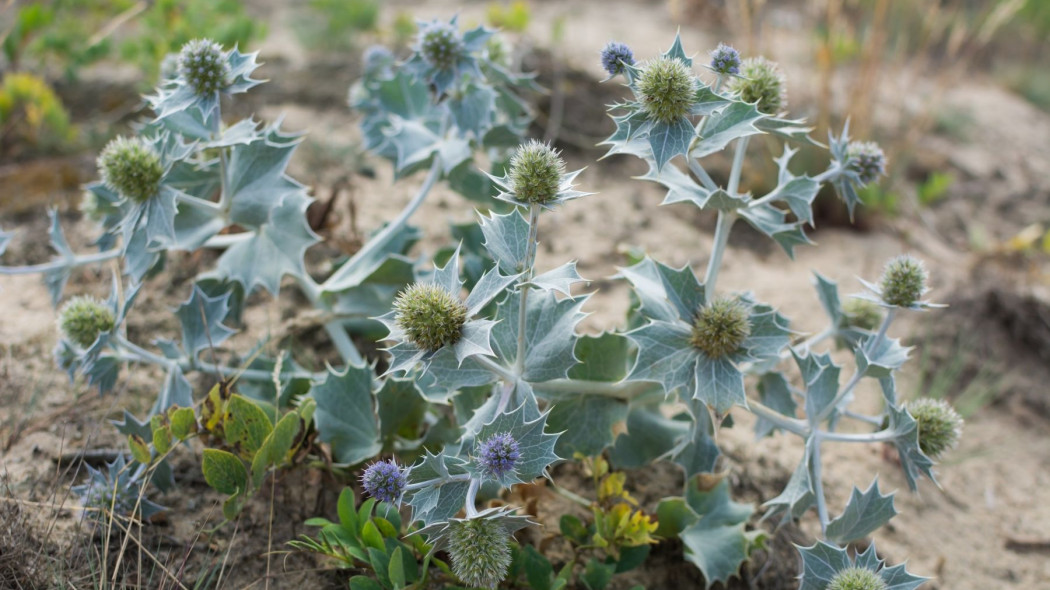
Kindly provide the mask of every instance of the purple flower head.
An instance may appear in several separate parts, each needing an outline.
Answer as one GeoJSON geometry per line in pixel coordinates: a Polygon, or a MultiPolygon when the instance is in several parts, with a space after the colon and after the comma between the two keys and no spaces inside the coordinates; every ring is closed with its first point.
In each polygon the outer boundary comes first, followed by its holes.
{"type": "Polygon", "coordinates": [[[478,448],[478,459],[485,472],[493,477],[498,479],[511,472],[520,458],[519,443],[508,433],[497,433],[481,443],[478,448]]]}
{"type": "Polygon", "coordinates": [[[711,69],[720,74],[728,74],[737,75],[740,71],[741,60],[739,52],[732,47],[721,42],[711,53],[711,69]]]}
{"type": "Polygon", "coordinates": [[[361,479],[362,485],[367,493],[378,500],[385,502],[395,503],[399,501],[407,484],[407,478],[403,470],[395,461],[391,460],[375,462],[366,469],[361,479]]]}
{"type": "Polygon", "coordinates": [[[601,62],[604,69],[611,77],[622,73],[626,70],[625,65],[634,65],[635,61],[633,53],[627,45],[619,42],[610,41],[601,52],[601,62]]]}

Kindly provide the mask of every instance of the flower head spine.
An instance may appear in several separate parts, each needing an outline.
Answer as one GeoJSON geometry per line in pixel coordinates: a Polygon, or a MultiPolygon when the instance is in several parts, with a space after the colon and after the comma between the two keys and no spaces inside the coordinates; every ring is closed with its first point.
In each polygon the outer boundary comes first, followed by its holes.
{"type": "Polygon", "coordinates": [[[151,144],[139,138],[127,138],[120,136],[109,142],[102,151],[97,160],[98,171],[104,185],[125,197],[137,202],[144,202],[154,196],[159,190],[164,171],[160,156],[151,144]]]}
{"type": "Polygon", "coordinates": [[[183,46],[179,56],[178,69],[179,73],[196,93],[201,96],[208,96],[224,89],[230,82],[230,67],[222,48],[215,42],[205,39],[198,39],[189,42],[183,46]]]}
{"type": "Polygon", "coordinates": [[[512,473],[521,456],[518,442],[509,433],[499,433],[492,436],[480,444],[478,450],[478,459],[484,471],[493,478],[500,479],[509,473],[512,473]]]}
{"type": "Polygon", "coordinates": [[[635,62],[634,54],[626,44],[618,42],[611,41],[601,50],[601,63],[603,68],[611,77],[625,72],[627,66],[633,66],[635,62]]]}
{"type": "Polygon", "coordinates": [[[395,461],[391,460],[375,462],[368,467],[361,478],[362,485],[367,493],[374,498],[383,502],[394,503],[399,502],[407,484],[407,477],[404,471],[395,461]]]}
{"type": "Polygon", "coordinates": [[[732,47],[721,42],[711,53],[711,61],[710,65],[711,69],[719,74],[726,75],[724,74],[736,75],[740,73],[741,60],[739,52],[732,47]]]}

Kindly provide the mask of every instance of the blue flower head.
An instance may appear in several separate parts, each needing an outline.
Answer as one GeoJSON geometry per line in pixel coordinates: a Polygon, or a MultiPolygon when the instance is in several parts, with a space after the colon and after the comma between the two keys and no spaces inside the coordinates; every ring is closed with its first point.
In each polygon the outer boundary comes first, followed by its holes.
{"type": "Polygon", "coordinates": [[[384,502],[395,503],[399,502],[407,484],[407,478],[405,472],[395,461],[391,460],[375,462],[366,469],[361,479],[362,484],[366,492],[372,497],[384,502]]]}
{"type": "Polygon", "coordinates": [[[500,479],[505,475],[513,471],[521,456],[518,443],[509,433],[498,433],[483,441],[478,448],[478,460],[485,471],[494,478],[500,479]]]}
{"type": "Polygon", "coordinates": [[[612,77],[625,72],[627,66],[631,66],[635,64],[634,54],[626,44],[618,42],[610,41],[601,52],[601,61],[603,69],[612,77]]]}
{"type": "Polygon", "coordinates": [[[739,52],[732,47],[721,42],[711,53],[711,61],[710,66],[712,70],[719,74],[726,74],[737,75],[740,71],[741,60],[739,52]]]}
{"type": "Polygon", "coordinates": [[[848,160],[847,166],[851,171],[855,172],[860,183],[866,185],[876,180],[885,173],[886,163],[886,158],[882,149],[875,142],[863,142],[855,141],[849,143],[846,153],[848,160]]]}

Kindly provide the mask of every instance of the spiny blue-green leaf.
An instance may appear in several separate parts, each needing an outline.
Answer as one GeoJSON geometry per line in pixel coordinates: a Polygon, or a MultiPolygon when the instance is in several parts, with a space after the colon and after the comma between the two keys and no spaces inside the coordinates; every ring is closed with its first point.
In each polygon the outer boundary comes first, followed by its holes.
{"type": "Polygon", "coordinates": [[[469,161],[472,157],[473,151],[469,142],[463,139],[455,138],[441,140],[437,145],[436,151],[440,159],[443,172],[447,175],[462,164],[469,161]]]}
{"type": "MultiPolygon", "coordinates": [[[[410,269],[406,270],[404,265],[391,266],[390,258],[405,254],[421,237],[421,232],[415,227],[406,225],[399,228],[385,241],[373,250],[369,250],[360,256],[356,255],[337,269],[322,286],[324,293],[339,293],[365,283],[377,275],[386,278],[380,283],[391,283],[390,276],[396,271],[398,279],[408,277],[410,283],[414,276],[410,269]]],[[[410,259],[402,257],[398,259],[408,264],[413,263],[410,259]]]]}
{"type": "Polygon", "coordinates": [[[382,386],[376,394],[381,438],[385,447],[394,448],[395,443],[400,440],[413,441],[418,438],[427,406],[427,401],[413,380],[389,378],[385,380],[382,386]]]}
{"type": "Polygon", "coordinates": [[[801,222],[786,222],[786,213],[768,203],[765,203],[756,207],[748,207],[739,210],[741,217],[750,225],[760,232],[770,237],[779,244],[790,257],[794,258],[794,248],[799,245],[808,245],[812,243],[803,231],[801,222]]]}
{"type": "Polygon", "coordinates": [[[675,39],[670,48],[662,54],[663,57],[680,60],[688,67],[692,67],[692,59],[686,54],[682,45],[681,39],[679,34],[676,34],[675,39]]]}
{"type": "Polygon", "coordinates": [[[662,321],[653,321],[626,334],[638,347],[638,357],[629,377],[632,380],[652,381],[661,385],[666,393],[670,393],[679,387],[689,387],[694,383],[697,363],[700,358],[700,352],[690,344],[691,333],[688,327],[680,323],[673,323],[662,321]]]}
{"type": "Polygon", "coordinates": [[[819,541],[811,547],[798,547],[802,560],[802,571],[799,590],[825,590],[837,573],[852,566],[846,550],[822,541],[819,541]]]}
{"type": "Polygon", "coordinates": [[[335,461],[346,464],[357,464],[376,455],[381,449],[380,435],[373,403],[372,385],[373,375],[369,367],[348,365],[342,374],[330,368],[324,382],[314,385],[310,394],[317,404],[314,418],[321,441],[330,443],[335,461]]]}
{"type": "Polygon", "coordinates": [[[385,111],[403,118],[410,119],[418,118],[428,114],[434,107],[428,90],[425,83],[421,82],[418,78],[403,71],[399,70],[392,77],[378,81],[376,96],[379,102],[385,111]]]}
{"type": "Polygon", "coordinates": [[[710,193],[702,208],[728,212],[736,211],[748,205],[748,199],[734,196],[721,189],[718,189],[710,193]]]}
{"type": "Polygon", "coordinates": [[[642,313],[650,318],[670,322],[677,320],[691,324],[698,309],[706,302],[704,289],[689,266],[675,269],[647,257],[640,262],[628,268],[620,270],[620,274],[631,283],[642,304],[642,313]]]}
{"type": "Polygon", "coordinates": [[[765,117],[755,122],[756,126],[762,131],[768,133],[790,140],[818,147],[822,147],[820,143],[810,138],[808,134],[813,128],[807,125],[804,119],[798,119],[794,120],[775,117],[765,117]]]}
{"type": "Polygon", "coordinates": [[[303,259],[305,251],[320,239],[308,226],[304,213],[310,199],[300,196],[287,198],[270,211],[269,222],[258,229],[253,237],[232,246],[220,257],[215,273],[219,276],[235,280],[244,285],[246,291],[252,291],[258,284],[274,295],[278,292],[281,278],[286,274],[305,275],[303,259]]]}
{"type": "Polygon", "coordinates": [[[671,451],[677,441],[690,432],[690,423],[685,420],[670,419],[664,416],[659,407],[635,406],[629,409],[627,420],[627,432],[617,437],[609,455],[610,462],[619,469],[630,469],[642,467],[671,451]]]}
{"type": "MultiPolygon", "coordinates": [[[[790,386],[783,374],[776,372],[770,372],[762,375],[758,384],[759,399],[762,404],[788,417],[795,418],[797,406],[791,393],[790,386]]],[[[772,433],[778,429],[774,423],[759,416],[755,424],[756,438],[762,438],[772,433]]]]}
{"type": "Polygon", "coordinates": [[[705,207],[711,194],[710,190],[701,186],[689,175],[683,172],[674,164],[668,163],[658,170],[652,165],[647,173],[639,178],[656,182],[664,186],[667,190],[664,200],[661,204],[666,205],[681,202],[691,202],[701,209],[705,207]]]}
{"type": "Polygon", "coordinates": [[[231,222],[247,227],[257,228],[271,220],[271,211],[287,200],[290,195],[303,195],[304,187],[284,173],[290,159],[302,136],[282,133],[275,125],[265,131],[264,139],[245,145],[236,145],[231,148],[228,164],[226,168],[228,196],[231,202],[229,217],[231,222]]]}
{"type": "Polygon", "coordinates": [[[464,302],[468,311],[468,316],[473,316],[479,313],[492,301],[498,297],[518,278],[517,274],[505,276],[499,272],[499,268],[493,268],[482,275],[464,302]]]}
{"type": "Polygon", "coordinates": [[[768,510],[763,516],[763,520],[781,515],[781,522],[798,519],[815,503],[815,491],[813,485],[811,471],[811,443],[807,443],[804,450],[804,454],[782,492],[776,497],[767,501],[762,506],[768,510]]]}
{"type": "Polygon", "coordinates": [[[11,232],[0,230],[0,255],[3,255],[15,234],[13,231],[11,232]]]}
{"type": "Polygon", "coordinates": [[[485,247],[505,273],[521,273],[524,269],[528,247],[529,225],[527,220],[515,209],[504,215],[493,213],[488,217],[482,215],[480,225],[485,238],[485,247]]]}
{"type": "MultiPolygon", "coordinates": [[[[905,563],[890,567],[883,567],[879,572],[880,577],[886,582],[887,590],[914,590],[927,582],[929,578],[914,575],[907,571],[905,563]]],[[[874,547],[873,543],[870,547],[874,547]]]]}
{"type": "Polygon", "coordinates": [[[414,465],[408,475],[409,484],[415,484],[438,479],[447,480],[409,492],[405,501],[412,507],[412,521],[421,521],[425,526],[445,521],[455,516],[463,507],[469,483],[465,480],[446,481],[453,476],[462,476],[468,473],[466,460],[443,454],[434,455],[428,449],[421,463],[414,465]]]}
{"type": "MultiPolygon", "coordinates": [[[[504,384],[500,387],[494,388],[492,393],[486,401],[475,409],[469,420],[463,423],[464,434],[462,440],[465,445],[471,444],[477,432],[481,430],[484,426],[495,419],[500,405],[503,389],[508,386],[504,384]]],[[[541,417],[535,394],[528,382],[517,380],[511,389],[503,412],[511,408],[522,408],[526,420],[535,420],[541,417]]]]}
{"type": "Polygon", "coordinates": [[[659,122],[654,123],[648,134],[648,141],[653,153],[655,163],[657,170],[662,169],[665,164],[677,155],[686,155],[690,144],[695,136],[695,130],[689,119],[683,117],[669,123],[659,122]]]}
{"type": "Polygon", "coordinates": [[[551,270],[534,277],[531,281],[533,285],[543,290],[551,290],[559,292],[567,296],[571,296],[571,285],[586,281],[578,274],[576,266],[576,261],[571,261],[551,270]]]}
{"type": "Polygon", "coordinates": [[[222,130],[218,138],[201,143],[201,147],[208,148],[230,147],[236,145],[248,145],[262,138],[266,131],[259,131],[260,124],[251,117],[241,120],[234,124],[226,127],[222,130]]]}
{"type": "Polygon", "coordinates": [[[208,296],[195,284],[190,298],[179,306],[175,313],[181,323],[182,337],[182,346],[190,358],[196,358],[200,351],[213,345],[218,346],[236,331],[222,324],[229,311],[230,292],[213,297],[208,296]]]}
{"type": "Polygon", "coordinates": [[[442,139],[437,133],[422,123],[416,121],[400,120],[395,120],[386,132],[387,138],[396,153],[395,170],[399,178],[426,164],[437,150],[442,139]]]}
{"type": "Polygon", "coordinates": [[[723,109],[708,116],[701,132],[702,139],[689,151],[689,157],[700,158],[722,150],[732,141],[739,138],[757,134],[762,132],[755,126],[755,122],[767,116],[758,111],[755,105],[742,102],[733,102],[723,109]]]}
{"type": "MultiPolygon", "coordinates": [[[[581,394],[557,402],[552,408],[548,418],[548,427],[553,431],[561,431],[555,450],[559,456],[570,457],[577,452],[590,457],[598,456],[606,448],[613,444],[618,431],[622,426],[627,418],[628,405],[623,401],[603,396],[581,394]]],[[[538,384],[537,389],[542,391],[542,386],[538,384]]]]}
{"type": "MultiPolygon", "coordinates": [[[[71,263],[75,256],[64,235],[56,209],[48,208],[50,244],[57,256],[51,260],[63,259],[71,263]]],[[[70,267],[63,266],[44,273],[44,279],[51,296],[52,305],[57,306],[62,297],[62,293],[69,276],[70,267]]]]}
{"type": "Polygon", "coordinates": [[[882,495],[878,488],[878,476],[864,493],[854,487],[849,501],[843,513],[828,524],[825,535],[828,540],[841,545],[864,537],[871,533],[885,524],[897,514],[894,504],[894,494],[882,495]]]}
{"type": "Polygon", "coordinates": [[[478,139],[482,138],[486,130],[492,125],[493,109],[495,104],[496,94],[490,87],[471,82],[464,88],[460,94],[450,99],[447,104],[455,124],[464,134],[471,133],[478,139]]]}
{"type": "Polygon", "coordinates": [[[899,459],[910,489],[916,492],[918,478],[922,475],[926,475],[931,481],[937,484],[932,468],[934,464],[932,460],[921,451],[918,440],[918,424],[907,412],[904,408],[890,405],[887,409],[890,420],[890,428],[897,432],[893,442],[898,452],[899,459]]]}
{"type": "Polygon", "coordinates": [[[679,536],[685,547],[685,558],[700,569],[705,579],[705,588],[709,588],[717,582],[727,583],[730,578],[737,575],[742,564],[748,557],[751,550],[755,545],[755,539],[745,532],[745,525],[753,510],[751,506],[733,502],[729,496],[728,480],[723,479],[710,489],[700,488],[701,478],[696,477],[687,482],[686,501],[695,513],[700,516],[700,520],[682,531],[679,536]]]}
{"type": "Polygon", "coordinates": [[[192,388],[179,366],[172,366],[167,372],[156,401],[153,406],[150,414],[158,414],[174,406],[193,407],[192,388]]]}
{"type": "Polygon", "coordinates": [[[494,382],[498,377],[486,368],[469,358],[460,363],[456,358],[454,353],[446,347],[440,350],[430,358],[425,371],[418,379],[421,387],[428,399],[433,402],[444,402],[458,390],[464,387],[479,386],[494,382]]]}
{"type": "Polygon", "coordinates": [[[517,483],[527,483],[545,474],[548,466],[561,458],[553,451],[559,435],[545,432],[547,424],[547,413],[531,419],[527,404],[523,404],[514,410],[499,414],[479,430],[474,438],[477,443],[481,443],[498,434],[508,434],[517,442],[520,456],[513,468],[499,477],[492,477],[475,461],[471,466],[474,473],[480,477],[497,481],[504,487],[509,487],[517,483]]]}
{"type": "Polygon", "coordinates": [[[856,352],[855,356],[858,369],[863,375],[880,379],[890,376],[894,371],[899,369],[907,360],[911,348],[901,346],[899,339],[892,339],[885,336],[879,339],[878,344],[874,349],[869,350],[873,340],[877,336],[873,335],[861,342],[856,352]]]}
{"type": "Polygon", "coordinates": [[[837,283],[825,277],[818,273],[814,272],[814,283],[818,297],[824,310],[834,326],[839,326],[845,318],[843,311],[837,283]]]}
{"type": "MultiPolygon", "coordinates": [[[[586,316],[579,311],[588,298],[566,299],[559,301],[552,292],[531,292],[526,303],[525,328],[525,353],[523,378],[531,383],[567,377],[567,372],[577,361],[573,351],[576,341],[575,326],[586,316]]],[[[492,331],[493,346],[498,358],[509,364],[516,361],[519,320],[519,305],[521,294],[511,292],[499,306],[496,315],[497,324],[492,331]]]]}
{"type": "Polygon", "coordinates": [[[743,375],[728,358],[712,358],[699,354],[695,367],[695,385],[694,398],[703,402],[712,408],[720,416],[725,414],[735,405],[747,406],[746,393],[744,389],[743,375]]]}
{"type": "Polygon", "coordinates": [[[793,355],[802,375],[806,389],[806,401],[805,405],[807,417],[813,421],[834,399],[838,392],[841,367],[835,365],[828,354],[809,354],[802,356],[793,351],[793,355]]]}
{"type": "Polygon", "coordinates": [[[714,425],[706,405],[693,400],[688,400],[687,405],[693,418],[691,427],[690,440],[674,457],[675,463],[682,467],[687,478],[700,473],[710,473],[714,471],[721,452],[714,440],[714,425]]]}
{"type": "Polygon", "coordinates": [[[781,351],[790,343],[791,333],[788,319],[767,304],[757,304],[751,307],[749,320],[751,325],[750,334],[742,345],[751,357],[757,360],[772,358],[778,358],[781,351]]]}
{"type": "Polygon", "coordinates": [[[82,371],[83,375],[87,378],[89,385],[98,387],[100,394],[105,393],[112,390],[119,375],[119,371],[121,363],[121,359],[115,356],[108,354],[102,354],[96,356],[89,361],[85,361],[82,371]]]}

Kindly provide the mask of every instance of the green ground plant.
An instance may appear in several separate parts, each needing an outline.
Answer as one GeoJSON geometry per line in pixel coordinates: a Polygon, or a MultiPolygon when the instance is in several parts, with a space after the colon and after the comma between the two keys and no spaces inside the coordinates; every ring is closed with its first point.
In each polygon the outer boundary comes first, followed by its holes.
{"type": "MultiPolygon", "coordinates": [[[[407,206],[350,257],[322,269],[307,269],[303,254],[320,240],[307,223],[308,190],[285,171],[300,138],[273,124],[223,119],[223,104],[256,86],[256,56],[200,39],[186,44],[148,102],[152,113],[132,138],[116,139],[99,158],[101,180],[86,187],[101,231],[93,252],[76,253],[64,238],[59,216],[51,211],[52,261],[26,267],[0,267],[0,274],[42,273],[61,317],[56,357],[61,367],[106,394],[128,364],[155,364],[166,373],[149,416],[124,415],[116,428],[128,438],[131,460],[111,467],[114,495],[81,493],[83,500],[129,498],[119,487],[132,488],[139,501],[119,503],[128,517],[144,517],[148,491],[174,485],[166,458],[179,444],[195,438],[205,481],[228,498],[222,513],[232,521],[270,473],[324,456],[335,475],[357,474],[368,499],[358,509],[351,491],[339,500],[339,523],[315,520],[321,531],[294,544],[371,572],[349,580],[353,588],[420,588],[430,575],[468,586],[604,587],[616,573],[636,567],[656,538],[677,538],[709,586],[730,580],[769,533],[748,524],[757,507],[732,500],[715,434],[734,410],[757,415],[756,435],[797,437],[805,452],[782,493],[763,504],[764,520],[780,524],[815,512],[822,538],[800,551],[803,590],[917,588],[925,579],[883,562],[872,545],[860,554],[847,552],[846,545],[875,531],[896,515],[892,494],[883,494],[876,476],[864,491],[855,487],[841,514],[831,515],[824,492],[822,449],[830,443],[891,443],[911,489],[958,440],[960,422],[949,406],[932,402],[915,417],[898,397],[895,377],[911,351],[888,333],[896,316],[930,310],[923,263],[907,255],[889,260],[882,276],[845,306],[837,284],[817,274],[814,313],[827,315],[827,329],[802,339],[782,314],[750,293],[719,289],[718,278],[731,231],[741,221],[776,242],[788,256],[807,244],[813,201],[824,183],[833,186],[851,213],[860,201],[857,190],[884,174],[885,156],[876,144],[850,141],[847,128],[829,138],[827,169],[814,176],[792,172],[793,144],[817,145],[804,121],[789,117],[779,66],[720,45],[707,64],[695,64],[676,37],[666,51],[639,62],[629,47],[613,42],[601,53],[609,78],[625,82],[633,97],[609,108],[617,130],[605,141],[611,156],[640,158],[649,169],[641,178],[667,189],[664,204],[710,211],[718,221],[704,273],[669,266],[644,255],[619,272],[635,301],[621,328],[586,336],[576,330],[588,299],[574,260],[549,268],[537,268],[538,227],[571,200],[601,206],[551,145],[523,139],[532,115],[523,94],[534,89],[531,77],[506,69],[495,33],[481,26],[463,31],[455,19],[424,21],[407,59],[377,47],[365,52],[364,74],[350,91],[350,105],[361,114],[365,148],[391,163],[397,182],[421,182],[407,206]],[[277,343],[264,340],[235,362],[225,362],[213,352],[233,335],[248,294],[263,292],[281,298],[294,289],[343,361],[338,366],[306,367],[277,343]],[[535,524],[515,504],[484,501],[551,475],[551,465],[576,458],[594,475],[594,501],[577,495],[592,517],[562,519],[559,529],[578,557],[556,567],[536,547],[516,545],[515,532],[535,524]],[[147,278],[162,271],[165,258],[203,249],[217,252],[216,264],[199,276],[176,311],[180,334],[143,344],[129,340],[126,321],[147,278]],[[420,231],[407,224],[437,183],[444,183],[479,207],[478,222],[452,227],[453,245],[428,259],[409,255],[420,231]],[[661,500],[654,517],[634,505],[620,470],[644,466],[670,460],[686,475],[682,495],[661,500]],[[773,189],[754,195],[740,181],[750,140],[762,134],[784,142],[773,189]],[[109,299],[63,301],[72,269],[117,260],[109,299]],[[875,384],[885,410],[872,416],[850,410],[863,382],[875,384]],[[730,149],[733,165],[724,187],[706,173],[704,157],[730,149]],[[833,361],[824,342],[848,349],[851,370],[833,361]],[[189,372],[218,382],[203,396],[190,385],[189,372]]],[[[0,253],[14,235],[0,232],[0,253]]]]}

